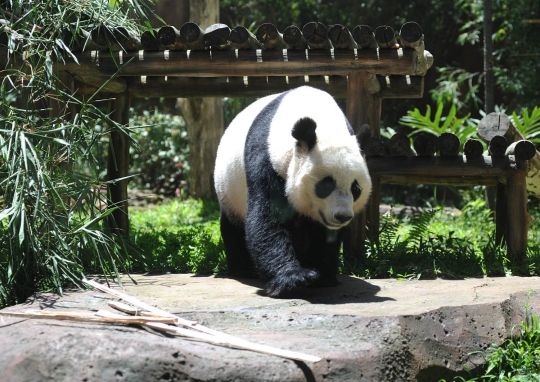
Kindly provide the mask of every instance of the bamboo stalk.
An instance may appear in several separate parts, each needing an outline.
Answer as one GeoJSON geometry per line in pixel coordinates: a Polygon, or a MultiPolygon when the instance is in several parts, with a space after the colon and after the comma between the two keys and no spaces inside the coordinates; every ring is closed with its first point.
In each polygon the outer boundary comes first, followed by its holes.
{"type": "Polygon", "coordinates": [[[174,324],[177,320],[172,317],[147,317],[123,316],[106,311],[101,310],[97,312],[77,311],[49,311],[45,310],[41,311],[33,310],[29,310],[25,312],[9,312],[1,311],[0,315],[23,318],[42,319],[67,320],[71,321],[86,322],[114,323],[121,324],[130,324],[145,325],[149,322],[168,324],[174,324]]]}
{"type": "Polygon", "coordinates": [[[305,354],[276,348],[270,346],[247,342],[247,341],[236,339],[232,341],[229,339],[226,340],[222,337],[213,336],[203,333],[198,333],[185,329],[171,326],[159,323],[152,323],[148,322],[147,326],[152,328],[181,336],[200,340],[206,342],[231,348],[245,350],[249,350],[263,354],[279,356],[279,357],[301,361],[314,362],[318,362],[322,358],[305,354]]]}
{"type": "Polygon", "coordinates": [[[195,321],[186,320],[166,311],[160,309],[152,306],[124,293],[114,290],[96,282],[92,280],[83,279],[82,281],[87,284],[97,289],[115,296],[136,306],[145,310],[161,316],[168,317],[173,317],[177,319],[178,324],[186,326],[191,327],[197,324],[195,321]]]}
{"type": "Polygon", "coordinates": [[[92,280],[82,279],[86,284],[90,285],[99,290],[116,296],[136,306],[155,314],[166,317],[172,317],[176,319],[176,324],[185,326],[199,331],[203,333],[194,332],[190,330],[164,325],[159,325],[149,322],[146,325],[155,329],[163,330],[190,338],[198,339],[215,344],[241,349],[249,350],[271,355],[303,361],[317,362],[322,359],[318,357],[257,344],[206,327],[196,323],[196,322],[183,319],[173,314],[158,308],[149,305],[133,297],[126,294],[107,287],[92,280]]]}

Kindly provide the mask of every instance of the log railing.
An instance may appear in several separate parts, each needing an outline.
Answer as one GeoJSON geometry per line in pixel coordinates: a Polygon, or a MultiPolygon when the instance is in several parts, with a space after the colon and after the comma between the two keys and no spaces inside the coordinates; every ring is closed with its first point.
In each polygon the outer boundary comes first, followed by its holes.
{"type": "MultiPolygon", "coordinates": [[[[438,137],[428,134],[417,134],[412,143],[410,138],[402,134],[395,134],[388,142],[378,137],[371,137],[366,147],[367,161],[370,174],[381,183],[401,185],[415,184],[469,186],[478,185],[497,186],[498,190],[496,212],[496,239],[498,243],[505,238],[510,257],[516,260],[524,260],[527,246],[527,232],[530,219],[527,210],[527,197],[525,187],[525,182],[529,161],[534,159],[538,154],[533,144],[524,139],[511,143],[503,136],[506,131],[490,134],[485,131],[498,128],[493,124],[499,122],[501,117],[504,122],[506,117],[488,115],[481,121],[478,133],[482,138],[486,137],[489,150],[485,152],[482,143],[475,139],[469,139],[463,146],[463,153],[459,155],[459,138],[447,132],[438,137]]],[[[378,195],[374,195],[367,210],[367,219],[371,240],[378,240],[379,222],[379,210],[378,195]]]]}

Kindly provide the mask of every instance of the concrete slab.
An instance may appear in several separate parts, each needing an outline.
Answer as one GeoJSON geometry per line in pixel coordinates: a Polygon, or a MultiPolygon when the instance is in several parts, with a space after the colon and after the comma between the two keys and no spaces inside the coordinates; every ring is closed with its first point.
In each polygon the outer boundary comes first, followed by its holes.
{"type": "MultiPolygon", "coordinates": [[[[236,280],[217,276],[205,277],[190,275],[136,275],[134,283],[124,278],[125,291],[141,300],[212,328],[256,342],[323,357],[322,361],[310,364],[239,350],[235,350],[164,335],[133,327],[0,317],[0,381],[117,381],[392,381],[434,381],[463,374],[463,366],[473,370],[483,362],[482,355],[470,353],[503,341],[524,318],[524,304],[528,301],[534,312],[540,311],[540,295],[534,291],[540,284],[540,278],[486,278],[451,281],[445,280],[407,281],[385,280],[364,280],[340,275],[340,286],[332,288],[311,288],[291,292],[278,299],[265,297],[261,280],[236,280]]],[[[61,297],[41,293],[23,304],[5,309],[10,312],[30,309],[103,309],[111,298],[103,293],[72,291],[61,297]]]]}

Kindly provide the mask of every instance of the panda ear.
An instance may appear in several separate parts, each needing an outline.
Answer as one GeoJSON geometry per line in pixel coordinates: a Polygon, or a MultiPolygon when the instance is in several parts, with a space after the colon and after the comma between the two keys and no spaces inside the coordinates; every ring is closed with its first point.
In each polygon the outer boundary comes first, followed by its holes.
{"type": "Polygon", "coordinates": [[[294,125],[292,129],[292,135],[298,142],[303,142],[307,145],[308,151],[312,149],[315,145],[317,141],[317,137],[315,132],[316,126],[316,122],[312,119],[308,117],[305,117],[298,120],[294,125]]]}

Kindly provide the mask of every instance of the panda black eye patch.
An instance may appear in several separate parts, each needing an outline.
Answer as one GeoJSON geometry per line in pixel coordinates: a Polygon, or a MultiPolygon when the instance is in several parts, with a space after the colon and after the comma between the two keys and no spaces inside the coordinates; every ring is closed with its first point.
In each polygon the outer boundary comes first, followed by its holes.
{"type": "Polygon", "coordinates": [[[318,182],[315,186],[315,192],[316,196],[322,199],[326,198],[327,197],[334,191],[336,187],[336,183],[335,179],[331,176],[327,176],[318,182]]]}
{"type": "Polygon", "coordinates": [[[361,188],[356,180],[352,183],[351,187],[351,191],[353,196],[353,200],[356,201],[360,196],[362,192],[362,188],[361,188]]]}

